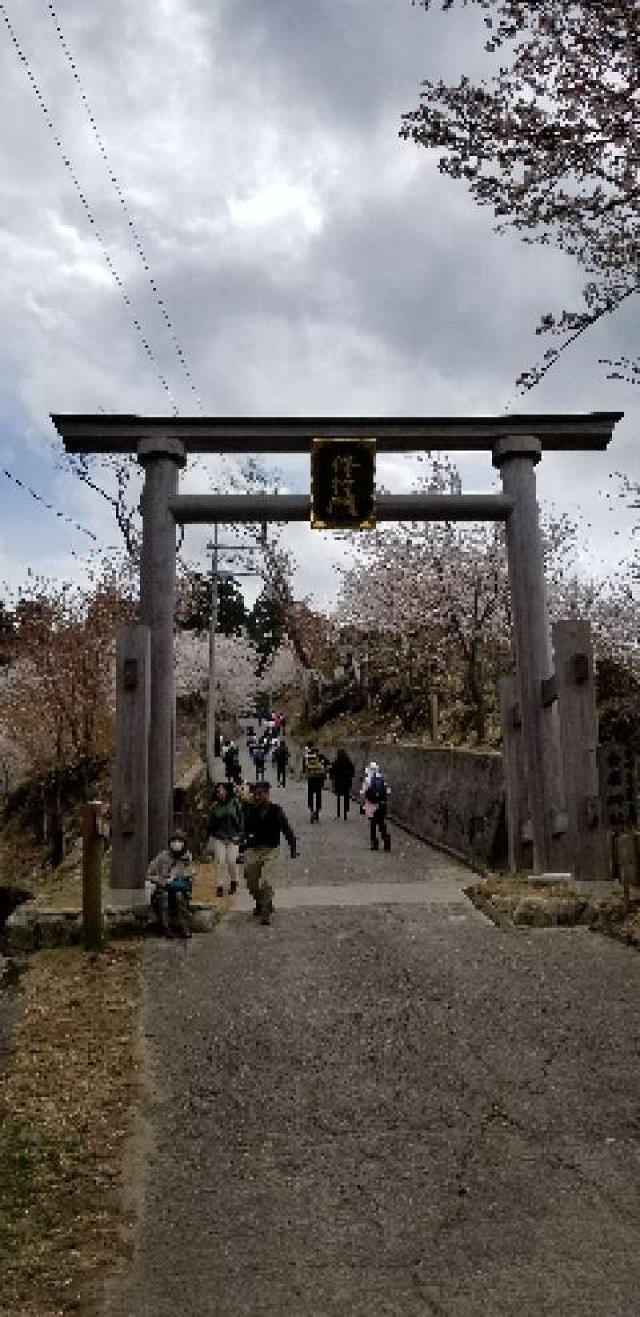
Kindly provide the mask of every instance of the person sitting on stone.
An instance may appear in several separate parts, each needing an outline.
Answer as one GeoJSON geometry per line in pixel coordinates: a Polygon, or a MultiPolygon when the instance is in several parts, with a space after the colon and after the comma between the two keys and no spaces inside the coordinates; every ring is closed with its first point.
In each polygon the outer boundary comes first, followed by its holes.
{"type": "Polygon", "coordinates": [[[147,875],[154,885],[151,902],[161,933],[168,937],[176,935],[186,938],[192,936],[189,921],[189,907],[193,878],[192,857],[188,847],[185,832],[175,828],[170,834],[168,847],[157,855],[148,866],[147,875]]]}

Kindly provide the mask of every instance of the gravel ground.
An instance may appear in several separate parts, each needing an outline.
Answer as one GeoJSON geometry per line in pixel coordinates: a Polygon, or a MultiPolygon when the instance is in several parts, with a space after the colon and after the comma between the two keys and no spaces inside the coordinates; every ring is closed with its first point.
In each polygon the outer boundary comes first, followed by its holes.
{"type": "Polygon", "coordinates": [[[109,1286],[108,1317],[352,1317],[443,1317],[633,1317],[640,1293],[640,1118],[638,1106],[640,958],[631,950],[583,930],[504,931],[485,921],[459,893],[467,871],[395,830],[393,854],[369,854],[363,819],[309,825],[299,784],[282,795],[300,839],[301,857],[283,864],[282,886],[385,881],[380,904],[279,909],[270,928],[262,928],[243,910],[229,916],[213,933],[186,944],[150,943],[146,946],[146,1042],[155,1086],[141,1223],[132,1273],[109,1286]],[[394,902],[391,885],[425,879],[424,904],[394,902]]]}

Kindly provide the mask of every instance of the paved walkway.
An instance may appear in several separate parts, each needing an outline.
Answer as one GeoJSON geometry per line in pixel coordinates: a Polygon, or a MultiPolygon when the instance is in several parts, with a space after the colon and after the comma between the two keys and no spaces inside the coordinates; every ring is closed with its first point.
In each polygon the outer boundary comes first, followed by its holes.
{"type": "Polygon", "coordinates": [[[109,1317],[430,1317],[632,1317],[640,1308],[640,1117],[638,1108],[640,956],[585,930],[504,931],[483,920],[460,893],[464,869],[394,829],[392,854],[370,853],[358,811],[344,824],[324,813],[319,827],[309,825],[301,786],[295,783],[281,796],[300,839],[300,858],[285,859],[273,926],[262,928],[247,911],[244,898],[216,931],[186,944],[149,943],[145,951],[148,996],[145,1029],[156,1084],[143,1213],[132,1274],[110,1288],[109,1317]]]}

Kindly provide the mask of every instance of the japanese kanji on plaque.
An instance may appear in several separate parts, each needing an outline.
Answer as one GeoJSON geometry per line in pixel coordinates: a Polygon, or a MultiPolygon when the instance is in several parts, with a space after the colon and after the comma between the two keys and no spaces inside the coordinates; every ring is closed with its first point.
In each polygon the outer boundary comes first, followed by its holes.
{"type": "Polygon", "coordinates": [[[311,461],[311,526],[320,529],[372,529],[376,523],[375,492],[375,465],[376,439],[313,439],[311,461]]]}

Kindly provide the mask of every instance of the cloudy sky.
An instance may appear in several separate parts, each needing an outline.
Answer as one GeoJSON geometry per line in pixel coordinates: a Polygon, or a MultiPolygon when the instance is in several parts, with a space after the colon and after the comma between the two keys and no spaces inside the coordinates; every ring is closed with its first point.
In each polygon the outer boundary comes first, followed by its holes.
{"type": "MultiPolygon", "coordinates": [[[[460,184],[439,176],[435,157],[398,137],[401,114],[417,105],[420,78],[479,71],[484,28],[475,9],[429,14],[403,0],[75,0],[8,0],[0,6],[0,423],[2,466],[79,525],[73,526],[37,503],[5,475],[1,476],[0,577],[15,585],[30,570],[56,576],[80,574],[91,531],[103,547],[118,542],[107,506],[64,469],[49,411],[167,413],[173,399],[183,414],[240,415],[457,415],[526,411],[625,410],[608,454],[546,456],[538,469],[541,500],[582,516],[593,527],[584,540],[584,567],[613,570],[628,551],[633,514],[610,510],[604,497],[616,469],[640,479],[638,390],[605,379],[597,359],[635,350],[637,304],[590,332],[525,400],[514,401],[514,379],[547,346],[533,334],[540,313],[578,305],[581,272],[561,254],[493,235],[491,213],[477,210],[460,184]]],[[[287,535],[300,563],[298,586],[326,602],[335,594],[335,548],[330,539],[298,525],[287,535]]],[[[488,454],[458,458],[467,492],[494,487],[488,454]]],[[[379,476],[390,491],[411,487],[412,461],[379,459],[379,476]]],[[[299,458],[280,461],[283,488],[308,488],[308,462],[299,458]]],[[[216,470],[189,469],[182,487],[202,492],[216,470]]],[[[184,547],[191,558],[201,556],[207,531],[192,529],[184,547]]]]}

